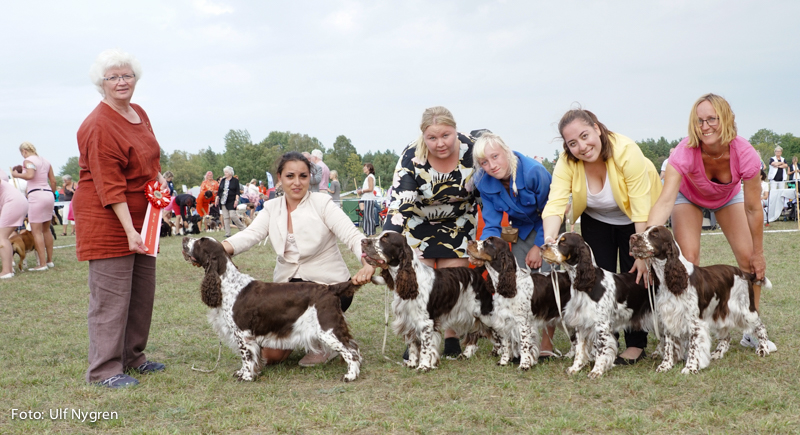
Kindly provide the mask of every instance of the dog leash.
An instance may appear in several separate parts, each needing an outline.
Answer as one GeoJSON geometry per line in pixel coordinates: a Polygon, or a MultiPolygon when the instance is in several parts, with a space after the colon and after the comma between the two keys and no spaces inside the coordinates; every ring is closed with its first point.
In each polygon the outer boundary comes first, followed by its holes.
{"type": "Polygon", "coordinates": [[[222,341],[219,342],[218,354],[215,366],[211,369],[209,370],[205,369],[195,368],[192,364],[191,370],[197,371],[205,373],[209,373],[214,372],[217,368],[218,367],[221,356],[222,341]]]}
{"type": "MultiPolygon", "coordinates": [[[[552,285],[554,290],[554,294],[559,314],[560,321],[563,328],[568,338],[570,337],[570,333],[569,333],[564,321],[562,311],[560,296],[560,289],[557,274],[553,264],[551,264],[551,268],[550,275],[552,285]]],[[[552,343],[552,336],[551,341],[552,343]]]]}
{"type": "MultiPolygon", "coordinates": [[[[647,282],[648,296],[652,314],[653,320],[654,331],[658,340],[661,340],[659,332],[658,323],[658,317],[654,307],[655,291],[655,286],[652,280],[647,276],[645,278],[647,282]]],[[[648,270],[648,275],[652,269],[652,259],[648,258],[645,262],[648,270]]]]}

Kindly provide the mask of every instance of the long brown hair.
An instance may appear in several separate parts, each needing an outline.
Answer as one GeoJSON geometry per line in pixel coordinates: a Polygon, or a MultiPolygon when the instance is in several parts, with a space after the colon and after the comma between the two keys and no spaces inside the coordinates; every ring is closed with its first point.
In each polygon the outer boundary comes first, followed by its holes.
{"type": "Polygon", "coordinates": [[[575,120],[579,120],[591,127],[597,125],[600,131],[601,149],[600,156],[604,162],[613,156],[613,152],[609,136],[613,133],[604,124],[600,122],[594,114],[590,111],[582,109],[572,109],[564,114],[558,124],[558,129],[563,141],[563,149],[569,161],[577,162],[578,160],[572,153],[563,137],[563,132],[564,128],[575,120]]]}

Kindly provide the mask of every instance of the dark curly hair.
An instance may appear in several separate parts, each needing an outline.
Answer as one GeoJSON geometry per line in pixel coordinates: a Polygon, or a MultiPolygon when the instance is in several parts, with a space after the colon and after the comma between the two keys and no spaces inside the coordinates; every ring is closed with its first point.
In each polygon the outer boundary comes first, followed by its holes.
{"type": "Polygon", "coordinates": [[[307,166],[310,175],[311,171],[311,162],[304,156],[299,152],[295,151],[291,151],[282,155],[277,165],[277,173],[278,175],[282,174],[285,164],[291,161],[299,161],[303,163],[307,166]]]}

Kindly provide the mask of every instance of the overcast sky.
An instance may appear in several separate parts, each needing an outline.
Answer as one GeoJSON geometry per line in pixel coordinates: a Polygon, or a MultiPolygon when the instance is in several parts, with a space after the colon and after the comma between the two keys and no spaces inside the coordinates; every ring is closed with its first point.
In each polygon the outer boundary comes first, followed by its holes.
{"type": "Polygon", "coordinates": [[[736,114],[740,135],[748,137],[761,128],[800,135],[800,2],[795,0],[751,1],[324,1],[141,0],[137,1],[2,1],[0,20],[0,134],[3,169],[21,162],[17,145],[30,140],[57,171],[70,156],[77,156],[76,131],[101,98],[88,78],[88,69],[102,49],[119,48],[138,56],[144,71],[132,100],[147,111],[160,144],[168,152],[183,150],[194,153],[203,148],[224,152],[224,135],[231,129],[247,129],[256,143],[275,130],[309,134],[330,148],[338,134],[348,136],[360,152],[400,148],[418,136],[420,116],[425,108],[440,104],[451,109],[462,132],[487,127],[502,136],[511,147],[526,154],[550,157],[561,146],[555,124],[575,102],[594,112],[612,130],[637,140],[664,136],[669,140],[686,136],[690,107],[700,95],[711,91],[727,98],[736,114]]]}

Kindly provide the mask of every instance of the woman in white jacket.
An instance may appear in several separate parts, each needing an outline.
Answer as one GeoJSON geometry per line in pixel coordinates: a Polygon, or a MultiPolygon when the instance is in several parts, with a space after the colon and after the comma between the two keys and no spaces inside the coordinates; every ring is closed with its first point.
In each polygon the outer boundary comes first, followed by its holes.
{"type": "MultiPolygon", "coordinates": [[[[365,237],[354,225],[342,209],[332,202],[329,195],[317,192],[309,192],[311,173],[311,163],[300,153],[290,152],[283,155],[278,164],[277,173],[285,194],[275,200],[266,202],[263,209],[246,229],[225,240],[223,245],[229,254],[234,255],[244,252],[268,237],[278,256],[273,277],[273,282],[307,281],[328,284],[343,282],[352,277],[337,246],[337,238],[347,245],[356,257],[361,259],[362,267],[352,278],[354,284],[364,284],[370,281],[375,269],[361,257],[361,240],[365,237]]],[[[337,354],[310,352],[298,362],[302,366],[311,366],[332,360],[337,354]]],[[[292,350],[263,349],[262,354],[268,364],[280,362],[287,359],[292,350]]],[[[342,298],[342,311],[349,307],[352,298],[342,298]]]]}

